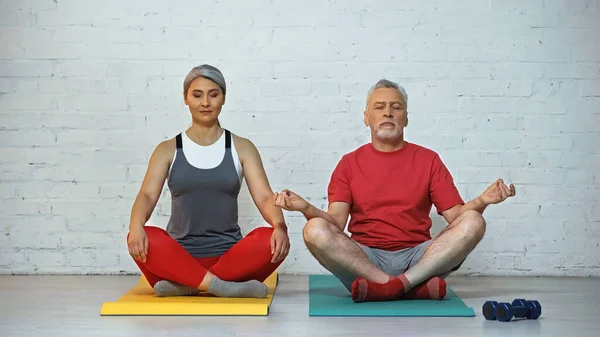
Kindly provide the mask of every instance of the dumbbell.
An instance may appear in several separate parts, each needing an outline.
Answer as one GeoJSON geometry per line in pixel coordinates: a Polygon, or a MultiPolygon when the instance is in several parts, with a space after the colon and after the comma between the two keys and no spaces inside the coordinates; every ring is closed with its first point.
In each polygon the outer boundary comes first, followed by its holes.
{"type": "Polygon", "coordinates": [[[539,302],[534,300],[516,299],[511,303],[499,303],[495,301],[488,301],[484,303],[482,310],[484,317],[488,320],[496,320],[504,322],[508,322],[514,317],[532,319],[538,319],[541,315],[541,306],[539,302]]]}

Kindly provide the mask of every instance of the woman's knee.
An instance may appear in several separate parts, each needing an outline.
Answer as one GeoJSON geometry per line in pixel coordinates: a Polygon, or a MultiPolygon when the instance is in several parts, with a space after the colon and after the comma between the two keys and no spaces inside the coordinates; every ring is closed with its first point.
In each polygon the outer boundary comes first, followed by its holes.
{"type": "Polygon", "coordinates": [[[145,226],[144,228],[146,233],[148,237],[153,236],[169,236],[169,234],[163,229],[158,227],[150,226],[145,226]]]}
{"type": "MultiPolygon", "coordinates": [[[[150,243],[151,242],[155,243],[161,241],[165,239],[169,239],[170,235],[163,229],[158,227],[150,226],[144,226],[144,230],[146,234],[149,245],[150,243]]],[[[127,243],[129,241],[130,233],[130,231],[126,236],[127,243]]]]}
{"type": "Polygon", "coordinates": [[[266,238],[270,239],[271,236],[274,230],[274,228],[270,227],[259,227],[254,229],[246,235],[248,236],[246,237],[253,237],[266,238]]]}

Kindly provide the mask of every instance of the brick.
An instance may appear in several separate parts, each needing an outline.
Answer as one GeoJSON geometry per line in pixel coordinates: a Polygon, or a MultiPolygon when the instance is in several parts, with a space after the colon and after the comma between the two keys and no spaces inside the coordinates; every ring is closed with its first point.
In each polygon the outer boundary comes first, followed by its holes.
{"type": "Polygon", "coordinates": [[[0,94],[0,110],[6,111],[10,110],[19,111],[41,111],[50,111],[56,109],[56,102],[54,97],[50,95],[37,95],[35,100],[32,100],[30,94],[22,93],[15,93],[13,94],[0,94]]]}
{"type": "Polygon", "coordinates": [[[48,166],[36,168],[33,175],[33,179],[38,180],[45,180],[57,182],[95,182],[120,180],[124,179],[127,172],[127,167],[123,165],[113,165],[104,167],[100,167],[92,164],[81,164],[81,165],[69,167],[70,166],[48,166]]]}
{"type": "Polygon", "coordinates": [[[551,64],[546,68],[550,68],[564,63],[568,63],[571,58],[571,54],[569,50],[565,49],[561,46],[545,45],[539,42],[539,40],[522,46],[515,47],[516,55],[514,59],[521,62],[534,62],[547,63],[551,64]],[[558,62],[564,62],[562,63],[556,63],[558,62]]]}
{"type": "Polygon", "coordinates": [[[335,97],[340,97],[340,84],[336,82],[330,82],[312,81],[311,84],[311,91],[314,96],[321,97],[328,97],[326,96],[335,97]]]}
{"type": "Polygon", "coordinates": [[[58,106],[59,110],[67,112],[80,111],[86,112],[115,111],[123,111],[128,109],[128,98],[126,95],[118,94],[101,94],[87,93],[85,94],[78,94],[58,100],[58,106]]]}
{"type": "Polygon", "coordinates": [[[265,96],[308,96],[311,92],[311,83],[308,81],[263,81],[260,85],[261,89],[260,90],[261,94],[265,96]]]}
{"type": "Polygon", "coordinates": [[[399,27],[411,27],[416,26],[419,22],[419,17],[411,11],[395,10],[389,10],[383,11],[371,10],[362,12],[361,19],[362,26],[367,27],[399,27]]]}
{"type": "Polygon", "coordinates": [[[42,232],[44,233],[36,232],[19,232],[15,233],[5,233],[8,238],[8,246],[19,249],[27,248],[44,249],[53,249],[55,250],[59,248],[61,244],[61,234],[54,232],[42,232]]]}
{"type": "MultiPolygon", "coordinates": [[[[519,111],[526,110],[526,108],[520,108],[523,104],[515,98],[507,97],[481,97],[479,98],[463,97],[458,100],[458,106],[460,110],[466,113],[479,113],[483,112],[490,113],[488,112],[501,113],[512,113],[518,106],[520,107],[519,111]]],[[[538,111],[530,111],[533,113],[538,111]]]]}
{"type": "Polygon", "coordinates": [[[0,213],[4,216],[21,216],[23,215],[28,216],[32,215],[36,216],[41,215],[49,215],[51,212],[51,205],[44,201],[22,200],[17,200],[13,199],[11,200],[4,200],[0,205],[0,213]]]}
{"type": "Polygon", "coordinates": [[[35,78],[27,78],[5,77],[0,77],[0,94],[13,93],[19,92],[36,91],[38,87],[35,78]]]}
{"type": "Polygon", "coordinates": [[[588,219],[592,212],[592,206],[588,204],[569,204],[564,202],[562,203],[554,203],[546,205],[542,205],[541,212],[541,217],[544,219],[561,219],[566,220],[566,216],[569,215],[569,220],[581,220],[583,221],[588,219]]]}
{"type": "Polygon", "coordinates": [[[49,250],[29,250],[26,254],[27,258],[28,268],[34,272],[40,269],[47,267],[57,268],[65,265],[65,254],[61,252],[57,252],[49,250]]]}
{"type": "Polygon", "coordinates": [[[502,177],[507,181],[512,180],[512,173],[508,169],[500,168],[472,169],[455,168],[451,170],[454,177],[455,183],[459,184],[466,183],[472,184],[473,183],[490,184],[497,179],[502,177]]]}
{"type": "Polygon", "coordinates": [[[6,231],[17,233],[25,233],[29,234],[34,233],[47,233],[49,232],[60,233],[66,229],[66,219],[62,217],[47,215],[42,215],[36,214],[34,215],[28,215],[16,217],[0,217],[0,223],[6,225],[6,231]]]}
{"type": "Polygon", "coordinates": [[[58,62],[56,66],[55,75],[59,77],[77,78],[81,77],[88,78],[102,78],[109,75],[109,62],[105,61],[90,61],[68,60],[58,62]]]}
{"type": "Polygon", "coordinates": [[[521,138],[519,143],[521,149],[528,149],[551,150],[564,150],[572,148],[572,139],[568,134],[564,134],[559,136],[534,136],[526,135],[521,138]]]}
{"type": "Polygon", "coordinates": [[[128,166],[127,175],[128,180],[132,182],[142,182],[148,168],[148,167],[147,163],[146,165],[130,165],[128,166]]]}
{"type": "Polygon", "coordinates": [[[588,44],[579,46],[575,49],[571,50],[570,54],[571,56],[570,58],[572,62],[597,62],[600,60],[600,56],[598,54],[599,49],[598,44],[588,44]]]}
{"type": "Polygon", "coordinates": [[[586,97],[600,97],[600,80],[583,80],[581,84],[581,96],[586,97]]]}
{"type": "Polygon", "coordinates": [[[505,81],[486,81],[480,84],[480,95],[483,96],[493,96],[491,97],[497,96],[501,97],[506,95],[509,87],[509,84],[505,81]]]}
{"type": "MultiPolygon", "coordinates": [[[[246,15],[239,15],[242,17],[232,17],[231,23],[238,25],[246,23],[250,25],[250,19],[253,26],[260,27],[293,27],[314,26],[318,20],[318,16],[311,10],[307,8],[304,8],[292,11],[277,11],[277,8],[272,7],[271,8],[262,10],[254,14],[251,18],[246,15]]],[[[208,26],[214,25],[218,25],[217,21],[223,21],[220,25],[228,24],[230,21],[219,18],[207,23],[208,26]]]]}
{"type": "Polygon", "coordinates": [[[562,158],[560,153],[556,153],[551,151],[544,152],[530,153],[527,159],[527,164],[526,162],[527,167],[532,168],[552,168],[565,167],[561,165],[562,158]]]}
{"type": "Polygon", "coordinates": [[[561,155],[559,166],[565,168],[571,168],[588,167],[586,168],[594,167],[594,164],[597,164],[600,156],[596,155],[590,155],[589,153],[581,152],[570,151],[561,155]]]}
{"type": "Polygon", "coordinates": [[[508,91],[507,95],[509,96],[524,97],[528,97],[532,95],[533,93],[533,88],[532,81],[510,81],[508,84],[508,91]]]}
{"type": "Polygon", "coordinates": [[[565,175],[564,170],[560,169],[524,169],[511,173],[511,178],[514,183],[527,184],[538,184],[542,185],[544,184],[557,185],[561,184],[564,180],[565,175]]]}
{"type": "Polygon", "coordinates": [[[25,198],[76,198],[96,198],[100,196],[99,190],[100,188],[98,183],[59,182],[51,181],[50,180],[42,181],[38,180],[38,181],[20,184],[17,189],[17,196],[25,198]]]}
{"type": "Polygon", "coordinates": [[[13,186],[7,185],[0,185],[0,199],[5,199],[14,198],[16,195],[16,190],[13,186]]]}
{"type": "Polygon", "coordinates": [[[509,151],[503,151],[498,154],[499,155],[502,166],[511,167],[522,167],[528,164],[528,153],[509,151]]]}
{"type": "MultiPolygon", "coordinates": [[[[128,228],[129,222],[129,217],[116,217],[116,214],[111,217],[109,217],[107,213],[107,217],[102,218],[80,218],[78,219],[72,218],[67,221],[67,227],[69,231],[77,232],[96,233],[109,233],[109,234],[122,232],[126,228],[128,228]]],[[[135,196],[132,198],[125,199],[130,201],[132,207],[135,196]]],[[[127,203],[124,199],[123,203],[127,203]]]]}
{"type": "Polygon", "coordinates": [[[572,78],[581,79],[596,79],[600,77],[600,67],[598,67],[596,63],[575,63],[571,64],[556,64],[548,65],[545,70],[546,77],[552,79],[574,79],[572,78]]]}
{"type": "Polygon", "coordinates": [[[164,67],[162,62],[150,61],[139,61],[137,62],[115,62],[110,64],[108,68],[108,73],[110,76],[129,77],[142,77],[161,76],[165,75],[164,67]]]}
{"type": "MultiPolygon", "coordinates": [[[[435,71],[435,77],[442,79],[447,78],[451,79],[458,78],[466,79],[477,78],[486,78],[490,76],[490,71],[494,69],[489,66],[476,63],[443,62],[430,62],[416,63],[421,64],[428,65],[428,67],[434,67],[435,71]]],[[[543,68],[542,73],[543,75],[543,68]]]]}
{"type": "MultiPolygon", "coordinates": [[[[561,260],[561,256],[558,252],[554,251],[552,252],[536,252],[528,253],[524,256],[518,257],[515,260],[515,268],[519,269],[534,270],[538,269],[540,261],[547,261],[547,265],[550,266],[556,267],[560,266],[561,260]]],[[[549,248],[541,250],[554,250],[551,245],[549,248]]]]}
{"type": "Polygon", "coordinates": [[[359,117],[352,114],[342,113],[335,113],[331,112],[325,116],[314,116],[317,118],[312,118],[310,124],[310,130],[328,130],[332,129],[339,130],[352,130],[364,126],[363,121],[359,117]]]}
{"type": "Polygon", "coordinates": [[[595,13],[583,12],[585,13],[576,13],[569,15],[565,15],[561,16],[561,24],[567,27],[572,28],[590,28],[597,27],[598,23],[597,22],[597,12],[595,13]]]}
{"type": "MultiPolygon", "coordinates": [[[[563,27],[551,28],[544,28],[545,34],[544,43],[562,45],[567,42],[571,45],[577,45],[591,43],[591,44],[600,43],[600,38],[594,28],[572,28],[561,26],[563,27]]],[[[575,47],[579,49],[579,46],[575,47]]]]}
{"type": "Polygon", "coordinates": [[[446,150],[463,148],[465,143],[465,138],[460,136],[453,136],[439,135],[434,138],[427,136],[423,138],[414,138],[414,141],[420,145],[424,146],[428,148],[439,150],[446,150]]]}
{"type": "Polygon", "coordinates": [[[107,29],[103,27],[93,26],[63,26],[53,27],[52,31],[54,31],[52,35],[53,39],[56,43],[78,43],[76,42],[84,43],[90,41],[106,41],[107,29]]]}
{"type": "Polygon", "coordinates": [[[486,148],[490,145],[487,144],[496,144],[497,148],[508,150],[515,149],[519,148],[519,139],[515,138],[507,138],[500,134],[489,134],[474,133],[465,136],[464,139],[463,145],[465,149],[481,149],[486,148]]]}
{"type": "Polygon", "coordinates": [[[126,242],[125,237],[126,233],[120,234],[122,233],[93,233],[71,232],[65,232],[61,239],[62,245],[66,247],[88,248],[100,249],[105,248],[112,248],[119,245],[126,249],[126,242]]]}
{"type": "Polygon", "coordinates": [[[272,149],[268,148],[262,150],[261,154],[263,161],[265,167],[271,167],[278,168],[285,167],[289,169],[298,168],[305,168],[310,166],[310,158],[307,150],[303,149],[286,150],[284,149],[272,149]]]}
{"type": "Polygon", "coordinates": [[[8,274],[3,271],[4,267],[8,267],[18,265],[24,266],[27,265],[27,261],[25,253],[22,251],[7,250],[3,249],[4,250],[0,250],[0,274],[8,274]]]}
{"type": "Polygon", "coordinates": [[[586,185],[593,184],[594,178],[592,171],[589,169],[572,169],[568,170],[565,170],[564,181],[565,184],[574,185],[586,185]]]}
{"type": "Polygon", "coordinates": [[[8,147],[33,146],[47,146],[56,144],[56,137],[55,133],[48,131],[43,131],[41,130],[36,132],[28,131],[3,131],[0,135],[0,143],[4,146],[8,147]]]}
{"type": "Polygon", "coordinates": [[[544,77],[544,65],[542,64],[531,63],[511,62],[505,62],[507,61],[487,67],[489,70],[489,76],[494,79],[536,79],[544,77]]]}
{"type": "Polygon", "coordinates": [[[37,85],[36,90],[39,90],[40,93],[51,93],[55,94],[60,93],[71,93],[76,94],[85,93],[95,89],[93,85],[93,81],[86,79],[68,79],[70,80],[55,78],[46,79],[41,79],[37,81],[37,85]]]}
{"type": "Polygon", "coordinates": [[[0,77],[48,77],[54,74],[57,62],[48,60],[38,60],[34,61],[30,60],[2,60],[0,63],[0,77]]]}
{"type": "Polygon", "coordinates": [[[92,136],[87,136],[87,131],[79,130],[65,130],[57,133],[57,139],[56,143],[61,146],[68,145],[76,145],[78,144],[84,146],[89,145],[93,146],[94,145],[100,146],[103,144],[107,144],[111,136],[108,132],[104,133],[97,133],[92,136]]]}
{"type": "Polygon", "coordinates": [[[30,148],[26,149],[20,148],[0,148],[2,156],[0,156],[0,163],[7,164],[11,164],[18,163],[22,164],[26,163],[28,164],[41,163],[45,164],[50,163],[56,163],[57,159],[54,153],[47,151],[47,149],[39,148],[30,148]]]}
{"type": "Polygon", "coordinates": [[[500,158],[500,154],[491,152],[468,151],[462,150],[456,150],[454,151],[445,151],[442,159],[447,165],[451,167],[472,166],[502,166],[502,162],[500,158]]]}
{"type": "MultiPolygon", "coordinates": [[[[327,98],[321,98],[318,97],[314,98],[307,98],[297,100],[298,111],[305,111],[312,114],[319,115],[323,113],[344,113],[348,112],[348,101],[344,99],[339,98],[335,99],[327,98]]],[[[356,118],[359,122],[361,119],[361,115],[357,113],[356,118]]]]}
{"type": "Polygon", "coordinates": [[[69,265],[77,267],[87,267],[94,266],[94,268],[103,267],[113,267],[119,264],[119,255],[115,252],[106,252],[105,250],[97,249],[77,249],[72,251],[68,253],[69,261],[69,265]]]}

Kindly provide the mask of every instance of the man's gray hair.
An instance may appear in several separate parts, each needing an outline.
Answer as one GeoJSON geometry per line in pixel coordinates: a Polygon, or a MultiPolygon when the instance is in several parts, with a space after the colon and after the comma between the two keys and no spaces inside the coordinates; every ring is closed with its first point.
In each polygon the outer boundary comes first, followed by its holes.
{"type": "Polygon", "coordinates": [[[400,93],[404,100],[404,102],[407,106],[408,97],[407,93],[404,87],[403,87],[395,82],[385,79],[380,79],[377,83],[372,86],[368,92],[367,99],[367,104],[370,97],[374,90],[378,89],[379,88],[392,88],[396,90],[400,93]]]}

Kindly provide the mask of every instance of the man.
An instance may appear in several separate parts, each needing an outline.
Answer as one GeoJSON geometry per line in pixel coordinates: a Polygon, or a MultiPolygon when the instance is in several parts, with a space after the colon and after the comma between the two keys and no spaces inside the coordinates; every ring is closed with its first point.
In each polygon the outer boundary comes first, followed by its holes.
{"type": "Polygon", "coordinates": [[[445,277],[457,269],[484,236],[486,224],[482,214],[488,205],[499,203],[516,194],[512,184],[508,188],[500,178],[491,185],[478,197],[466,203],[461,198],[450,173],[436,152],[404,140],[404,129],[408,124],[406,91],[396,83],[382,79],[369,90],[363,123],[371,129],[371,142],[343,156],[332,174],[328,189],[329,206],[327,212],[318,209],[293,192],[286,189],[274,195],[275,204],[289,211],[301,211],[308,221],[303,230],[303,236],[308,249],[319,262],[342,282],[351,293],[354,302],[406,299],[443,299],[446,293],[445,277]],[[429,215],[432,205],[449,224],[434,240],[430,237],[431,219],[429,215]],[[350,215],[349,238],[343,231],[350,215]]]}

